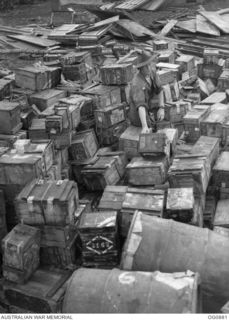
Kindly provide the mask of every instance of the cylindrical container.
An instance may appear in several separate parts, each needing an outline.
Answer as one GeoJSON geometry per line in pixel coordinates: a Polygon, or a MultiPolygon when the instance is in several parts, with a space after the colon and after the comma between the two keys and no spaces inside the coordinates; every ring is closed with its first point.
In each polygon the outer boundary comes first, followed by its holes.
{"type": "Polygon", "coordinates": [[[158,272],[127,272],[117,269],[109,270],[81,268],[74,272],[67,288],[63,304],[63,313],[196,313],[198,308],[198,274],[195,274],[190,271],[173,274],[165,274],[158,272]]]}
{"type": "Polygon", "coordinates": [[[221,235],[208,229],[204,229],[170,220],[163,219],[142,214],[141,212],[136,212],[133,219],[126,242],[124,246],[121,262],[121,269],[136,271],[153,271],[158,270],[162,272],[177,272],[187,270],[191,270],[200,274],[203,291],[204,295],[207,296],[209,312],[219,312],[219,306],[224,304],[228,300],[229,294],[229,238],[221,235]]]}

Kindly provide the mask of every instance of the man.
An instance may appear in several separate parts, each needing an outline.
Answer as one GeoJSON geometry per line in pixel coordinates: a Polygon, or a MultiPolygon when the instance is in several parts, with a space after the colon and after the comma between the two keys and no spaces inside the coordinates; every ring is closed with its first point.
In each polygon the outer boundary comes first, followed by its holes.
{"type": "Polygon", "coordinates": [[[146,133],[150,132],[154,124],[155,126],[155,121],[162,121],[164,118],[164,97],[162,89],[157,79],[156,73],[152,67],[152,63],[156,57],[150,53],[143,51],[139,57],[139,62],[137,66],[138,71],[135,75],[132,81],[130,91],[130,105],[129,118],[132,125],[142,128],[142,133],[146,133]],[[154,98],[157,94],[158,102],[157,107],[152,107],[152,98],[154,98]]]}

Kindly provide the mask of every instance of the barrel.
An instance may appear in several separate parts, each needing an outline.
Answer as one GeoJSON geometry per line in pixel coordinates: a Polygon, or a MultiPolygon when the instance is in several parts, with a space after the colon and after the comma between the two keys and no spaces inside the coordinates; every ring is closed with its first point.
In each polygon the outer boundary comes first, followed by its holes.
{"type": "Polygon", "coordinates": [[[203,292],[203,298],[204,308],[210,308],[205,312],[219,312],[221,307],[225,304],[229,296],[229,238],[208,229],[204,229],[170,220],[163,219],[146,215],[140,212],[136,212],[133,218],[128,235],[127,239],[124,246],[121,261],[121,269],[136,271],[153,271],[158,270],[162,272],[177,272],[187,270],[191,270],[200,274],[203,292]]]}
{"type": "Polygon", "coordinates": [[[155,313],[196,313],[198,308],[198,290],[199,276],[190,271],[174,274],[165,274],[158,272],[127,272],[116,269],[110,270],[81,268],[74,272],[68,284],[64,299],[62,312],[65,313],[155,313]]]}

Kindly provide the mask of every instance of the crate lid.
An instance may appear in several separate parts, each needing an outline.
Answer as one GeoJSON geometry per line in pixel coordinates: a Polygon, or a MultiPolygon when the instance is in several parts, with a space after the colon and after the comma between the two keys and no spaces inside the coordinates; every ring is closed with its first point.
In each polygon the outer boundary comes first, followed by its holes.
{"type": "Polygon", "coordinates": [[[149,160],[148,160],[142,157],[134,157],[131,161],[127,166],[126,168],[129,169],[144,168],[161,167],[164,165],[165,165],[166,157],[166,156],[158,158],[153,158],[149,160]]]}
{"type": "Polygon", "coordinates": [[[19,110],[19,106],[17,102],[10,102],[6,100],[2,100],[4,101],[0,101],[0,111],[10,111],[14,110],[18,108],[19,110]]]}
{"type": "Polygon", "coordinates": [[[82,216],[79,227],[80,230],[84,229],[93,228],[102,228],[115,227],[117,224],[117,211],[103,211],[99,212],[87,213],[82,216]]]}
{"type": "Polygon", "coordinates": [[[31,244],[31,240],[35,239],[35,237],[39,237],[40,233],[40,230],[34,227],[22,224],[18,224],[10,231],[2,241],[3,242],[3,246],[6,247],[8,243],[10,244],[14,244],[22,249],[22,250],[27,248],[26,247],[31,244]]]}
{"type": "Polygon", "coordinates": [[[12,150],[7,153],[2,155],[0,158],[0,164],[14,165],[17,164],[27,164],[32,165],[36,163],[42,159],[42,156],[37,154],[20,154],[15,151],[17,150],[12,150]]]}
{"type": "Polygon", "coordinates": [[[146,193],[147,194],[141,193],[135,193],[127,192],[124,199],[122,206],[122,210],[123,209],[144,210],[162,212],[164,204],[164,194],[156,194],[154,195],[146,193]]]}
{"type": "Polygon", "coordinates": [[[193,209],[194,203],[194,199],[193,188],[171,188],[173,189],[168,189],[167,201],[166,208],[170,210],[186,210],[193,209]]]}

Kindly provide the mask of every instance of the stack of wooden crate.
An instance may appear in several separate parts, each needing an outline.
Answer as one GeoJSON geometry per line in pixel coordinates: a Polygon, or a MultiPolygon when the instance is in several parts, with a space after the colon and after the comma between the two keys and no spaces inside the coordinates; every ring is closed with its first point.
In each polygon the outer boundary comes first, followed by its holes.
{"type": "Polygon", "coordinates": [[[76,183],[72,181],[66,180],[54,181],[34,180],[24,188],[16,198],[16,208],[19,221],[32,226],[36,226],[41,231],[41,251],[40,253],[41,265],[53,265],[60,268],[74,268],[77,259],[76,252],[76,240],[78,235],[75,225],[77,222],[75,217],[75,213],[79,205],[78,194],[78,189],[76,183]]]}

